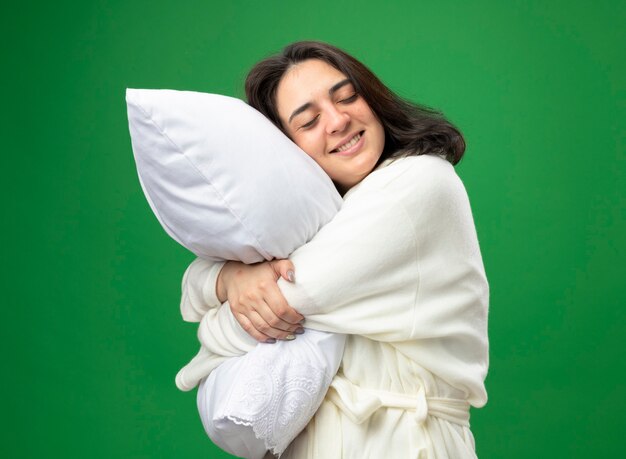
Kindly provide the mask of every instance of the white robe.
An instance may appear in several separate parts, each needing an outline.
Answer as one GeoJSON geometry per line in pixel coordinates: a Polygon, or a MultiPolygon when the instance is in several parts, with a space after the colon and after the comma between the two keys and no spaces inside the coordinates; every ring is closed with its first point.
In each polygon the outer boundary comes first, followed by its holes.
{"type": "MultiPolygon", "coordinates": [[[[279,279],[279,285],[289,304],[305,316],[307,328],[348,334],[341,367],[315,416],[282,456],[286,458],[475,458],[473,437],[469,429],[469,406],[482,407],[487,399],[484,383],[488,366],[487,314],[488,287],[466,192],[452,165],[435,155],[410,156],[384,163],[345,195],[341,211],[308,243],[291,254],[297,276],[295,285],[279,279]]],[[[199,353],[177,376],[177,386],[188,390],[229,357],[241,355],[253,349],[256,343],[241,329],[227,306],[221,307],[215,297],[215,277],[222,264],[197,260],[195,268],[187,271],[183,285],[183,318],[201,321],[198,334],[202,346],[199,353]]]]}

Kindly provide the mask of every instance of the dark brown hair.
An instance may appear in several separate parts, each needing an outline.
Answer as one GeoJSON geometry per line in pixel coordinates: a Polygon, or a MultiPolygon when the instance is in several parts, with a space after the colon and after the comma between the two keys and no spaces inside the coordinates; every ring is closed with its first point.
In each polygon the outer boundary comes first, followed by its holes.
{"type": "Polygon", "coordinates": [[[289,45],[283,49],[281,53],[263,60],[255,65],[247,76],[245,86],[248,103],[267,117],[284,132],[276,107],[276,91],[281,78],[291,66],[309,59],[318,59],[324,61],[344,74],[350,79],[357,93],[362,96],[379,119],[385,130],[385,146],[379,162],[390,157],[401,155],[419,155],[429,153],[444,155],[452,164],[457,164],[462,157],[465,149],[465,142],[459,130],[443,117],[440,112],[405,100],[394,93],[386,86],[363,64],[342,50],[326,43],[311,41],[301,41],[289,45]]]}

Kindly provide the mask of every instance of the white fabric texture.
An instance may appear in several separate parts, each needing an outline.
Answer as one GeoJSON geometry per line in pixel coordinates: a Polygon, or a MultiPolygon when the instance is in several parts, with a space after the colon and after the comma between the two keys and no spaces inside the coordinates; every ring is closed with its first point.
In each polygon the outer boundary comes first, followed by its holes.
{"type": "MultiPolygon", "coordinates": [[[[337,213],[342,201],[331,180],[315,162],[258,112],[240,100],[220,95],[185,91],[127,89],[126,96],[130,134],[139,178],[147,200],[162,226],[171,237],[198,256],[216,261],[204,275],[213,281],[199,295],[188,299],[194,305],[200,298],[219,306],[215,293],[215,279],[225,260],[238,260],[248,263],[286,257],[313,237],[321,227],[337,213]]],[[[341,359],[345,336],[310,331],[287,351],[280,346],[260,346],[237,365],[232,361],[220,368],[219,375],[202,386],[206,400],[220,400],[215,416],[202,421],[213,440],[225,449],[234,444],[233,454],[270,450],[279,454],[312,417],[327,390],[341,359]],[[254,412],[245,409],[250,399],[242,400],[233,395],[254,387],[263,390],[271,409],[254,412]],[[254,370],[264,366],[272,371],[273,378],[260,381],[254,370]],[[307,382],[299,391],[292,387],[298,380],[307,382]],[[233,443],[238,436],[249,441],[233,443]]],[[[204,311],[191,309],[181,311],[185,320],[200,321],[204,311]]],[[[203,361],[202,373],[225,361],[224,356],[203,361]]],[[[176,379],[178,387],[186,391],[193,387],[185,383],[185,374],[181,372],[176,379]]],[[[264,401],[258,393],[257,401],[264,401]]]]}
{"type": "MultiPolygon", "coordinates": [[[[296,283],[277,281],[288,302],[305,316],[307,328],[348,334],[340,369],[313,419],[284,452],[284,458],[475,458],[474,441],[469,426],[469,406],[480,407],[488,401],[484,383],[488,367],[487,315],[489,291],[467,194],[452,165],[437,156],[426,155],[387,161],[346,194],[341,210],[313,239],[290,255],[296,269],[296,283]]],[[[200,352],[182,371],[199,381],[211,359],[224,359],[250,351],[254,345],[227,308],[198,303],[202,295],[186,293],[182,310],[206,311],[199,326],[200,352]]],[[[189,271],[184,288],[200,291],[207,279],[189,271]]],[[[197,263],[208,270],[212,263],[200,259],[197,263]]]]}
{"type": "Polygon", "coordinates": [[[262,459],[268,449],[279,456],[307,424],[321,403],[328,387],[339,366],[345,341],[344,335],[308,330],[294,341],[280,341],[275,344],[259,344],[246,355],[230,359],[215,369],[198,387],[198,407],[204,428],[213,442],[229,453],[251,459],[262,459]]]}
{"type": "Polygon", "coordinates": [[[226,302],[222,308],[215,292],[217,277],[224,262],[208,262],[198,257],[186,270],[182,284],[181,314],[186,321],[202,321],[203,325],[212,324],[212,330],[201,329],[201,333],[209,333],[226,346],[219,348],[218,353],[209,354],[203,347],[192,363],[178,373],[175,384],[183,390],[190,390],[200,381],[197,399],[198,407],[203,426],[213,442],[224,450],[234,455],[251,459],[262,458],[267,450],[279,455],[308,423],[318,408],[340,364],[346,339],[345,335],[307,329],[293,341],[280,341],[274,344],[259,344],[244,332],[234,346],[226,336],[219,336],[237,326],[226,302]],[[238,349],[244,347],[250,350],[243,357],[238,349]],[[203,320],[208,315],[213,320],[203,320]],[[200,379],[210,373],[209,378],[200,379]]]}
{"type": "Polygon", "coordinates": [[[248,263],[286,257],[294,250],[312,238],[324,224],[334,216],[341,204],[341,198],[330,179],[316,163],[260,113],[239,99],[219,95],[187,91],[135,89],[127,89],[126,96],[130,134],[139,178],[151,208],[168,234],[198,256],[213,260],[238,260],[248,263]]]}

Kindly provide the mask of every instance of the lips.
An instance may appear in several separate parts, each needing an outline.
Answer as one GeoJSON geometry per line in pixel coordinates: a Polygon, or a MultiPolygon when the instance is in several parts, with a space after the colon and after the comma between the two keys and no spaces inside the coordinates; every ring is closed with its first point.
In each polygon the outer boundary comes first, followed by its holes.
{"type": "Polygon", "coordinates": [[[355,145],[361,138],[362,134],[363,136],[364,131],[360,131],[353,135],[349,138],[342,141],[342,143],[337,146],[332,150],[331,149],[330,153],[335,153],[344,151],[355,145]]]}

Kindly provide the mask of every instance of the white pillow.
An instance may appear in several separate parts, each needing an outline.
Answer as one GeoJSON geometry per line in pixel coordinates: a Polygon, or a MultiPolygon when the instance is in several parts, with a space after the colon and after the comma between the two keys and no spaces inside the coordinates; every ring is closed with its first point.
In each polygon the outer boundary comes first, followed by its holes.
{"type": "Polygon", "coordinates": [[[168,90],[127,89],[126,94],[130,134],[140,182],[153,211],[168,234],[178,242],[198,256],[213,260],[238,260],[248,263],[287,257],[294,250],[310,240],[339,210],[342,200],[329,177],[316,163],[261,114],[239,99],[214,94],[168,90]]]}

